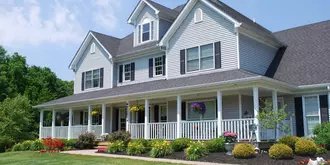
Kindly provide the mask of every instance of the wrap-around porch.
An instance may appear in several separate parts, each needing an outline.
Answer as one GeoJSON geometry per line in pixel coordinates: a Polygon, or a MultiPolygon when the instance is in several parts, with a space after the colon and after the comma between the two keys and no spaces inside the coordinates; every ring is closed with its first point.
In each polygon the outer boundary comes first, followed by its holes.
{"type": "Polygon", "coordinates": [[[255,117],[258,113],[263,100],[268,99],[278,104],[273,104],[273,109],[277,110],[280,106],[284,106],[283,97],[279,96],[285,94],[276,91],[257,87],[248,88],[191,94],[166,97],[162,98],[129,100],[131,101],[94,105],[90,105],[86,107],[74,107],[67,110],[52,110],[50,114],[52,115],[51,124],[45,124],[43,119],[46,112],[41,111],[40,120],[40,139],[48,136],[60,138],[76,138],[82,133],[87,131],[92,132],[100,139],[102,134],[109,133],[120,130],[128,130],[131,134],[132,138],[161,139],[173,140],[177,138],[184,137],[196,140],[207,140],[215,138],[222,135],[226,131],[234,132],[238,134],[238,140],[244,141],[251,140],[252,134],[250,127],[253,124],[259,125],[256,131],[256,137],[257,141],[275,139],[281,136],[289,134],[293,134],[293,125],[292,116],[283,122],[291,126],[291,132],[282,132],[278,130],[276,138],[274,130],[261,129],[259,121],[255,117]],[[194,102],[203,102],[206,106],[206,113],[202,116],[190,110],[190,105],[194,102]],[[132,112],[129,110],[132,105],[144,105],[144,111],[132,112]],[[60,122],[55,120],[59,114],[67,114],[68,119],[60,122]],[[102,112],[94,116],[92,113],[97,108],[102,112]]]}

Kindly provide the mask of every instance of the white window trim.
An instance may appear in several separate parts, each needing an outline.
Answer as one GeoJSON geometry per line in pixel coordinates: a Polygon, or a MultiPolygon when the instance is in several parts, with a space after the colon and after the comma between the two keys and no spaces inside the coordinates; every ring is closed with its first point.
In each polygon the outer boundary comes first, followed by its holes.
{"type": "Polygon", "coordinates": [[[131,66],[132,68],[131,63],[125,63],[121,65],[123,65],[123,76],[122,74],[123,78],[123,81],[121,82],[131,82],[131,66]],[[130,72],[129,70],[130,74],[130,79],[129,80],[125,80],[125,65],[130,65],[130,72]]]}
{"type": "Polygon", "coordinates": [[[89,70],[84,72],[84,90],[89,91],[87,90],[98,89],[100,88],[101,78],[101,74],[100,72],[101,68],[97,68],[99,69],[95,69],[89,70]],[[93,79],[94,70],[99,70],[99,82],[97,87],[94,87],[94,77],[93,79]],[[92,80],[91,87],[92,88],[86,88],[87,82],[86,84],[87,78],[87,74],[85,73],[89,72],[90,70],[92,73],[92,77],[91,82],[92,80]]]}
{"type": "MultiPolygon", "coordinates": [[[[121,115],[121,111],[124,110],[125,114],[126,117],[126,107],[121,107],[119,108],[118,119],[118,131],[122,130],[121,129],[121,123],[120,119],[121,115]]],[[[126,121],[125,122],[126,124],[126,121]]]]}
{"type": "MultiPolygon", "coordinates": [[[[319,96],[321,96],[316,94],[314,95],[304,95],[302,96],[302,100],[303,116],[304,132],[304,136],[308,136],[307,133],[308,132],[307,127],[306,113],[305,104],[305,98],[308,97],[317,97],[318,109],[319,124],[321,124],[321,116],[320,101],[319,96]]],[[[310,116],[312,116],[311,114],[310,116]]]]}
{"type": "Polygon", "coordinates": [[[149,21],[147,22],[142,21],[142,23],[138,24],[137,29],[138,32],[140,30],[138,29],[140,25],[141,29],[140,34],[138,34],[140,37],[140,41],[136,42],[139,44],[144,44],[155,40],[155,35],[153,35],[156,33],[154,32],[154,34],[151,34],[153,32],[151,31],[155,31],[155,30],[150,29],[152,28],[151,26],[151,22],[153,22],[155,28],[155,21],[148,18],[144,18],[144,20],[149,19],[149,21]],[[144,24],[149,24],[149,40],[143,41],[143,25],[146,25],[144,24]],[[153,37],[151,40],[151,35],[152,35],[154,36],[153,37]]]}
{"type": "Polygon", "coordinates": [[[96,46],[94,42],[91,44],[90,50],[90,54],[95,54],[96,48],[96,46]]]}
{"type": "Polygon", "coordinates": [[[200,50],[202,49],[200,49],[202,46],[209,45],[209,44],[200,45],[198,46],[185,49],[185,67],[186,73],[196,73],[202,71],[212,70],[215,69],[215,43],[211,43],[213,44],[213,66],[212,68],[202,69],[201,68],[201,52],[200,50]],[[188,51],[186,50],[190,49],[195,48],[198,47],[199,63],[199,69],[197,70],[192,71],[188,71],[187,67],[188,61],[187,56],[188,58],[188,51]]]}
{"type": "MultiPolygon", "coordinates": [[[[214,107],[216,108],[216,99],[204,99],[202,100],[196,100],[190,101],[186,101],[186,116],[185,121],[188,121],[188,113],[191,112],[190,110],[190,106],[189,108],[188,106],[189,103],[198,102],[208,102],[213,101],[214,103],[214,107]]],[[[215,109],[215,113],[214,116],[216,116],[217,110],[218,109],[215,109]]],[[[218,118],[213,119],[215,120],[218,118]]],[[[189,121],[191,121],[190,119],[189,121]]]]}
{"type": "Polygon", "coordinates": [[[159,123],[164,123],[168,122],[168,117],[169,119],[168,112],[168,103],[164,104],[160,104],[158,105],[159,107],[159,112],[158,119],[159,123]],[[161,121],[161,108],[160,107],[162,106],[166,108],[166,121],[164,122],[161,121]]]}
{"type": "Polygon", "coordinates": [[[164,68],[163,61],[163,56],[156,56],[158,57],[154,57],[153,60],[153,67],[154,65],[153,70],[153,76],[156,77],[162,77],[163,75],[163,66],[164,68]],[[162,74],[158,75],[156,75],[156,68],[155,61],[156,63],[155,59],[157,58],[161,58],[162,60],[162,74]]]}
{"type": "Polygon", "coordinates": [[[203,10],[199,8],[195,10],[194,17],[194,23],[198,23],[203,21],[203,10]],[[195,20],[197,19],[196,14],[197,16],[197,11],[200,11],[201,15],[201,19],[199,21],[195,20]]]}

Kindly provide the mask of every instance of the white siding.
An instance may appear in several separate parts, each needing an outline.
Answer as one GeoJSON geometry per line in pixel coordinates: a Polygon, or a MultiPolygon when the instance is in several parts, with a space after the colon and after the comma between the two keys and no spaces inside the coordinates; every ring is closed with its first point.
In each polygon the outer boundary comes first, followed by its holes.
{"type": "Polygon", "coordinates": [[[176,101],[169,101],[168,104],[168,122],[176,122],[177,120],[177,105],[176,101]]]}
{"type": "Polygon", "coordinates": [[[136,46],[143,44],[143,43],[138,44],[138,25],[142,23],[142,21],[146,18],[151,19],[149,20],[154,21],[154,27],[153,31],[154,36],[154,40],[157,40],[158,31],[157,33],[158,25],[158,19],[156,17],[155,11],[147,5],[146,5],[143,10],[142,10],[137,18],[136,23],[137,21],[137,26],[135,28],[135,45],[138,45],[136,46]]]}
{"type": "Polygon", "coordinates": [[[150,58],[159,57],[164,55],[164,53],[156,53],[156,54],[145,56],[135,59],[123,62],[116,63],[115,68],[116,66],[116,71],[114,79],[116,79],[116,82],[117,86],[127,85],[132,84],[138,83],[151,81],[156,80],[162,79],[166,76],[154,76],[153,78],[149,78],[149,60],[150,58]],[[134,62],[135,64],[135,80],[121,83],[119,83],[119,66],[125,64],[131,63],[134,62]]]}
{"type": "Polygon", "coordinates": [[[89,44],[89,45],[83,54],[82,58],[80,58],[80,60],[77,65],[77,70],[75,73],[74,90],[74,94],[85,92],[88,92],[101,89],[111,88],[112,83],[111,76],[112,72],[111,67],[112,63],[110,62],[108,58],[108,53],[104,52],[100,45],[94,40],[92,40],[89,44]],[[104,68],[103,84],[103,88],[96,88],[86,89],[83,91],[81,91],[82,72],[84,72],[95,69],[99,69],[100,68],[104,68]],[[90,54],[90,51],[91,43],[95,43],[96,46],[94,54],[90,54]]]}
{"type": "MultiPolygon", "coordinates": [[[[226,19],[214,10],[209,8],[200,2],[198,2],[193,8],[169,41],[168,54],[168,78],[172,78],[180,76],[180,50],[190,48],[201,45],[208,44],[216,42],[221,41],[221,54],[222,68],[215,70],[213,69],[208,72],[217,71],[221,71],[233,69],[237,68],[237,38],[235,34],[235,29],[234,24],[226,19]],[[194,13],[197,8],[201,8],[204,14],[203,17],[203,21],[198,23],[194,23],[194,13]]],[[[193,73],[186,73],[186,75],[191,75],[200,73],[201,72],[193,73]]]]}
{"type": "Polygon", "coordinates": [[[246,36],[240,33],[239,38],[240,59],[240,67],[243,69],[256,73],[263,75],[265,74],[275,55],[276,55],[277,49],[255,40],[246,36]]]}
{"type": "Polygon", "coordinates": [[[239,119],[239,106],[238,95],[235,95],[231,96],[224,96],[222,101],[223,106],[223,110],[222,115],[223,119],[239,119]]]}

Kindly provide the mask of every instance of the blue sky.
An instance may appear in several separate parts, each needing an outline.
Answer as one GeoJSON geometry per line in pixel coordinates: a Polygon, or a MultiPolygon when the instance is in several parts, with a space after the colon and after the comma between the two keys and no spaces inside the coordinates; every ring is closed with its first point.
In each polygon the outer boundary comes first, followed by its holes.
{"type": "MultiPolygon", "coordinates": [[[[45,1],[29,0],[0,0],[0,45],[3,45],[10,53],[17,52],[26,57],[29,65],[34,65],[50,67],[60,78],[67,80],[73,80],[74,76],[73,72],[67,68],[70,62],[89,29],[93,30],[120,38],[132,32],[132,26],[125,23],[138,1],[139,0],[49,0],[45,1]]],[[[311,0],[244,0],[222,0],[222,1],[252,19],[254,18],[258,23],[272,31],[278,31],[307,24],[318,22],[326,20],[330,20],[330,1],[326,0],[311,1],[311,0]]],[[[173,8],[186,2],[186,0],[153,0],[168,7],[173,8]]]]}

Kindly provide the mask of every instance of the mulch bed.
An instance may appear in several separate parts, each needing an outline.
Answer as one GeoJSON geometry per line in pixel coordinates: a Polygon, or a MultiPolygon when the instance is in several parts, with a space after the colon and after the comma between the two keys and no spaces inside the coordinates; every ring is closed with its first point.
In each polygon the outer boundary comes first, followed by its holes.
{"type": "MultiPolygon", "coordinates": [[[[247,159],[237,159],[232,156],[229,156],[225,154],[225,152],[221,153],[210,153],[207,155],[196,161],[207,162],[221,163],[234,164],[257,165],[299,165],[299,162],[303,160],[307,160],[307,159],[311,158],[314,160],[318,157],[322,157],[326,160],[330,159],[330,151],[326,154],[320,155],[313,157],[294,156],[294,158],[293,159],[283,160],[274,160],[269,157],[267,153],[262,154],[258,154],[255,158],[247,159]]],[[[174,152],[174,153],[168,156],[164,157],[164,158],[168,159],[185,160],[184,152],[174,152]]],[[[138,156],[145,157],[149,157],[149,153],[147,153],[140,155],[136,155],[138,156]]],[[[121,152],[116,154],[120,155],[126,155],[126,153],[124,152],[121,152]]]]}

